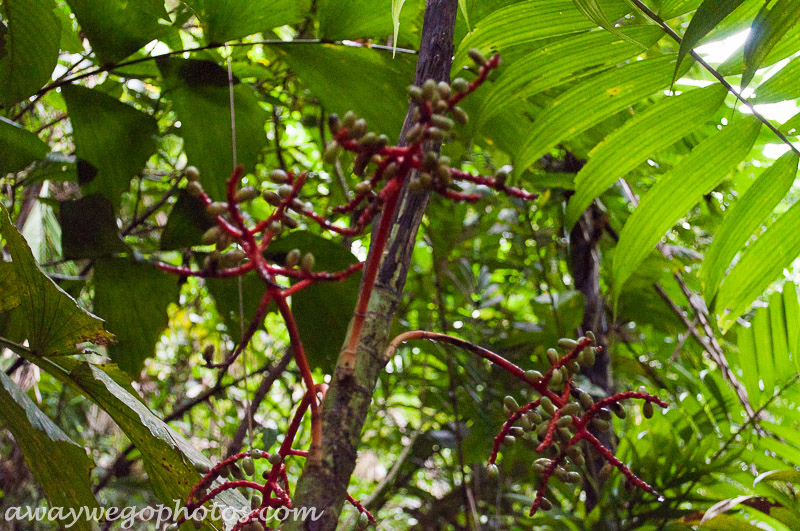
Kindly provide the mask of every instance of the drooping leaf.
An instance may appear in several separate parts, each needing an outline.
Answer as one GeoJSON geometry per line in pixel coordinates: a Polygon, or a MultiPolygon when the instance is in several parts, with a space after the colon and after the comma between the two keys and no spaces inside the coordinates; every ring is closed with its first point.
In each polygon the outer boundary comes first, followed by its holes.
{"type": "Polygon", "coordinates": [[[569,201],[566,218],[566,225],[571,228],[585,209],[609,186],[644,162],[648,156],[668,147],[687,134],[694,128],[708,121],[724,101],[727,91],[721,85],[714,85],[706,88],[691,90],[679,96],[666,98],[652,105],[636,115],[594,148],[588,156],[588,161],[575,178],[576,193],[569,201]],[[635,138],[637,142],[631,142],[630,138],[635,138]]]}
{"type": "MultiPolygon", "coordinates": [[[[200,169],[200,179],[206,191],[217,200],[225,198],[225,184],[234,169],[231,143],[231,117],[227,70],[210,61],[171,59],[159,62],[159,66],[169,87],[163,95],[172,101],[173,108],[181,122],[180,132],[189,163],[200,169]]],[[[267,140],[264,127],[268,119],[267,113],[260,105],[251,88],[234,80],[233,94],[235,114],[237,162],[245,167],[246,171],[252,171],[267,140]]]]}
{"type": "Polygon", "coordinates": [[[744,68],[740,85],[743,90],[752,79],[764,59],[772,49],[780,40],[800,19],[800,0],[771,0],[766,2],[751,25],[751,29],[744,46],[744,68]]]}
{"type": "Polygon", "coordinates": [[[288,45],[277,47],[281,54],[296,74],[308,85],[315,96],[319,97],[327,110],[341,115],[352,109],[366,120],[370,128],[378,134],[385,133],[391,138],[397,138],[407,110],[406,87],[414,80],[414,62],[404,54],[392,59],[386,52],[360,48],[323,44],[304,48],[288,45]]]}
{"type": "Polygon", "coordinates": [[[3,295],[0,305],[0,311],[7,311],[13,308],[15,312],[21,313],[19,336],[28,340],[31,350],[38,356],[51,356],[75,353],[75,345],[88,341],[97,344],[106,344],[114,337],[104,330],[102,321],[77,305],[76,301],[54,283],[38,266],[28,245],[12,223],[4,206],[0,203],[0,235],[5,239],[7,248],[12,258],[12,263],[0,263],[4,272],[0,276],[0,291],[3,295]]]}
{"type": "Polygon", "coordinates": [[[597,25],[619,37],[637,46],[641,49],[641,46],[633,39],[621,31],[615,26],[613,21],[608,18],[598,0],[573,0],[574,3],[578,10],[597,25]]]}
{"type": "Polygon", "coordinates": [[[49,80],[58,60],[61,26],[53,0],[6,0],[2,6],[3,16],[8,22],[8,28],[0,54],[0,101],[4,106],[9,107],[34,93],[49,80]]]}
{"type": "Polygon", "coordinates": [[[159,24],[159,19],[169,20],[162,0],[141,0],[134,2],[100,2],[92,0],[66,0],[78,21],[82,32],[86,35],[98,59],[101,64],[113,63],[125,58],[168,31],[170,26],[159,24]]]}
{"type": "Polygon", "coordinates": [[[769,79],[757,87],[755,97],[751,99],[755,103],[773,103],[800,97],[800,89],[797,82],[800,77],[800,59],[796,58],[790,62],[769,79]]]}
{"type": "Polygon", "coordinates": [[[780,276],[781,272],[800,254],[800,231],[795,230],[800,222],[800,204],[795,204],[781,216],[744,251],[741,258],[725,278],[719,289],[715,306],[718,314],[718,324],[723,331],[727,331],[765,289],[780,276]]]}
{"type": "MultiPolygon", "coordinates": [[[[615,65],[640,53],[640,47],[624,41],[604,31],[592,31],[565,38],[534,51],[509,64],[489,87],[483,99],[478,117],[478,125],[520,101],[548,89],[571,80],[584,73],[591,73],[591,68],[606,65],[615,65]]],[[[654,44],[663,34],[659,28],[652,26],[631,26],[619,30],[639,42],[646,44],[654,44]]]]}
{"type": "MultiPolygon", "coordinates": [[[[60,381],[74,388],[87,397],[109,415],[140,452],[154,494],[168,506],[174,506],[176,499],[186,500],[191,489],[201,478],[195,467],[199,465],[210,467],[212,462],[182,436],[156,416],[136,395],[130,384],[130,378],[115,365],[100,366],[68,358],[60,358],[57,363],[47,359],[34,358],[30,359],[60,381]]],[[[241,510],[247,503],[239,492],[228,490],[214,501],[241,510]]]]}
{"type": "Polygon", "coordinates": [[[779,292],[775,292],[770,295],[768,305],[770,320],[770,336],[772,339],[772,354],[774,361],[776,378],[780,382],[795,374],[789,350],[787,332],[787,324],[784,312],[783,294],[779,292]]]}
{"type": "Polygon", "coordinates": [[[748,328],[742,327],[737,332],[737,344],[739,352],[739,364],[742,371],[742,382],[745,387],[749,400],[755,405],[762,403],[761,396],[761,392],[759,386],[759,361],[756,351],[755,339],[752,327],[748,328]]]}
{"type": "Polygon", "coordinates": [[[752,325],[755,348],[755,352],[759,362],[759,377],[763,385],[765,398],[771,396],[773,392],[776,380],[775,371],[775,361],[773,356],[772,347],[773,339],[771,334],[770,315],[768,307],[761,307],[756,309],[753,319],[752,325]]]}
{"type": "Polygon", "coordinates": [[[131,251],[121,238],[120,238],[113,207],[110,201],[101,194],[92,194],[74,201],[66,201],[61,203],[60,214],[62,245],[62,251],[65,259],[96,258],[131,251]]]}
{"type": "Polygon", "coordinates": [[[392,0],[391,11],[392,16],[393,36],[393,57],[396,52],[397,40],[399,32],[400,24],[400,16],[405,0],[392,0]]]}
{"type": "Polygon", "coordinates": [[[800,374],[800,298],[798,295],[797,286],[792,282],[787,282],[783,287],[783,292],[784,312],[787,328],[787,342],[797,373],[800,374]]]}
{"type": "MultiPolygon", "coordinates": [[[[762,61],[759,68],[763,68],[774,64],[795,54],[800,44],[800,26],[794,25],[787,33],[772,49],[762,61]]],[[[744,68],[744,58],[742,53],[736,52],[716,69],[725,76],[737,75],[742,73],[744,68]]]]}
{"type": "MultiPolygon", "coordinates": [[[[748,500],[755,496],[750,495],[746,495],[742,496],[738,496],[735,498],[724,500],[715,504],[706,511],[700,523],[704,524],[713,519],[720,517],[723,513],[748,500]]],[[[742,523],[741,529],[745,529],[746,524],[742,523]]],[[[751,526],[746,526],[752,529],[758,529],[757,527],[751,526]]],[[[720,528],[714,527],[715,530],[720,528]]],[[[724,527],[728,529],[732,527],[724,527]]]]}
{"type": "Polygon", "coordinates": [[[142,169],[150,156],[156,151],[158,127],[154,118],[98,90],[69,84],[61,89],[68,108],[79,165],[79,180],[86,194],[101,192],[116,208],[119,204],[121,194],[128,190],[130,179],[142,169]]]}
{"type": "Polygon", "coordinates": [[[116,364],[134,378],[138,378],[145,359],[152,356],[155,345],[168,322],[167,307],[171,302],[177,302],[179,291],[177,276],[167,274],[152,265],[127,259],[100,259],[95,264],[94,282],[95,286],[94,311],[106,320],[106,326],[117,338],[117,343],[109,347],[109,355],[116,364]]]}
{"type": "Polygon", "coordinates": [[[674,67],[675,57],[668,55],[630,63],[618,68],[611,69],[586,80],[556,97],[547,110],[534,122],[533,126],[527,134],[525,144],[517,155],[515,169],[520,170],[527,168],[560,142],[583,131],[658,90],[668,86],[670,73],[674,67]],[[592,108],[592,112],[585,111],[592,108]]]}
{"type": "MultiPolygon", "coordinates": [[[[356,273],[343,282],[320,282],[292,296],[291,304],[309,362],[313,366],[320,367],[327,372],[332,371],[344,340],[351,316],[357,299],[361,275],[356,273]]],[[[268,256],[281,256],[296,248],[303,253],[312,252],[315,258],[315,270],[334,272],[345,269],[358,261],[347,249],[336,243],[306,231],[294,231],[289,235],[274,242],[268,249],[268,256]]]]}
{"type": "Polygon", "coordinates": [[[620,240],[615,252],[612,268],[615,288],[618,290],[653,249],[670,227],[707,193],[714,189],[741,161],[751,149],[760,129],[761,121],[752,117],[745,117],[724,128],[698,145],[674,167],[672,171],[663,177],[649,190],[628,220],[620,234],[620,240]]]}
{"type": "Polygon", "coordinates": [[[775,470],[769,471],[759,474],[754,481],[754,486],[763,481],[776,482],[783,482],[800,483],[800,471],[793,469],[786,470],[775,470]]]}
{"type": "Polygon", "coordinates": [[[163,250],[185,249],[200,244],[203,233],[211,227],[214,223],[206,213],[203,203],[197,198],[186,192],[185,189],[181,189],[177,200],[172,208],[161,236],[159,248],[163,250]]]}
{"type": "Polygon", "coordinates": [[[17,124],[0,116],[0,175],[22,170],[35,161],[43,159],[49,151],[47,145],[43,142],[33,133],[26,130],[17,124]]]}
{"type": "Polygon", "coordinates": [[[695,13],[682,39],[679,50],[673,81],[678,78],[678,70],[685,56],[712,30],[726,17],[742,4],[744,0],[704,0],[695,13]]]}
{"type": "Polygon", "coordinates": [[[418,43],[420,27],[418,16],[423,3],[419,0],[403,0],[397,8],[398,0],[319,0],[317,6],[319,25],[319,37],[326,41],[354,40],[364,38],[394,36],[393,46],[413,45],[416,49],[418,43]],[[399,31],[395,35],[395,14],[397,18],[397,27],[399,31]]]}
{"type": "Polygon", "coordinates": [[[701,265],[699,275],[704,285],[704,294],[707,300],[712,301],[726,271],[737,253],[759,226],[763,223],[792,186],[798,166],[798,156],[791,152],[787,152],[759,177],[740,200],[739,199],[727,213],[724,221],[717,231],[701,265]]]}
{"type": "MultiPolygon", "coordinates": [[[[457,47],[453,67],[456,72],[471,63],[468,57],[468,50],[474,47],[487,54],[501,53],[513,46],[520,46],[540,39],[587,30],[595,27],[595,23],[587,18],[577,9],[572,0],[530,0],[499,9],[475,24],[472,30],[457,47]]],[[[599,0],[598,4],[609,19],[615,20],[630,12],[631,8],[623,2],[612,0],[599,0]]]]}
{"type": "Polygon", "coordinates": [[[466,0],[459,0],[458,3],[460,12],[464,18],[466,26],[468,31],[470,30],[469,11],[466,0]]]}
{"type": "Polygon", "coordinates": [[[219,44],[232,40],[242,38],[255,33],[264,32],[278,26],[294,24],[303,17],[297,0],[182,0],[191,8],[203,27],[205,39],[209,43],[219,44]]]}
{"type": "MultiPolygon", "coordinates": [[[[62,507],[66,510],[84,507],[90,510],[99,506],[93,494],[90,478],[94,463],[87,455],[86,450],[72,440],[37,407],[34,403],[4,372],[0,370],[0,423],[13,434],[16,445],[22,453],[29,469],[37,483],[43,490],[51,507],[62,507]]],[[[93,524],[81,518],[74,523],[73,529],[91,531],[93,524]]]]}

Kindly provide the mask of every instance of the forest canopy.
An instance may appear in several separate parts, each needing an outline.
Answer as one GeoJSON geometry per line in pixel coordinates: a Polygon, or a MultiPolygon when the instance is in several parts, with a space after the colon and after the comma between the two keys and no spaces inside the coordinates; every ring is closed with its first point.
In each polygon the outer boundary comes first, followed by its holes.
{"type": "MultiPolygon", "coordinates": [[[[0,464],[0,516],[3,529],[58,529],[66,523],[52,514],[37,522],[12,517],[11,508],[227,507],[246,517],[237,522],[205,514],[195,525],[205,529],[567,529],[571,530],[800,529],[800,387],[800,211],[796,181],[800,151],[800,0],[145,0],[125,2],[74,0],[4,0],[0,6],[0,464]],[[267,521],[256,512],[317,507],[320,519],[267,521]]],[[[159,523],[138,513],[135,529],[195,528],[182,519],[159,523]]],[[[76,521],[74,529],[122,529],[122,520],[76,521]]]]}

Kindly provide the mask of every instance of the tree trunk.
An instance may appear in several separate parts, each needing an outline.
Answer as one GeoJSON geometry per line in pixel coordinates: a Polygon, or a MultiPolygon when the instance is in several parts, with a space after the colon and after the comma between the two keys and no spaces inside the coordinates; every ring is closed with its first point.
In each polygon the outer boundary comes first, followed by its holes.
{"type": "MultiPolygon", "coordinates": [[[[389,341],[392,321],[404,286],[419,225],[428,202],[428,194],[414,193],[404,187],[369,302],[368,314],[358,345],[355,372],[349,377],[340,377],[339,367],[323,404],[322,463],[318,465],[308,462],[298,483],[293,502],[294,507],[315,508],[320,518],[315,521],[298,522],[286,521],[284,529],[332,530],[336,528],[356,459],[364,422],[366,418],[377,379],[385,364],[382,353],[389,341]]],[[[440,81],[449,81],[453,50],[453,37],[455,20],[458,7],[457,0],[427,0],[415,81],[417,85],[430,78],[440,81]]],[[[412,123],[410,107],[400,137],[400,143],[404,145],[406,133],[412,123]]]]}

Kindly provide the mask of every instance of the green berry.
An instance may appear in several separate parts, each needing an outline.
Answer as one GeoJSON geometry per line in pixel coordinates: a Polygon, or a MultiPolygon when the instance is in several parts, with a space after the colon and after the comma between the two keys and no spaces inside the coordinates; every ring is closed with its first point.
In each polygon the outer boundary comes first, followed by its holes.
{"type": "Polygon", "coordinates": [[[199,177],[199,171],[197,167],[193,166],[187,166],[184,170],[185,175],[190,182],[194,182],[198,181],[199,177]]]}
{"type": "Polygon", "coordinates": [[[287,253],[285,261],[285,266],[290,269],[294,268],[300,263],[301,253],[299,249],[293,249],[287,253]]]}

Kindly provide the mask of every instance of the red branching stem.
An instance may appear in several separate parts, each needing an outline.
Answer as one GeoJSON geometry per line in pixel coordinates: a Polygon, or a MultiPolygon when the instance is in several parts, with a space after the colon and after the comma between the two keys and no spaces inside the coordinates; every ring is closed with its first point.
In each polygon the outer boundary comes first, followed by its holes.
{"type": "Polygon", "coordinates": [[[242,276],[253,269],[253,264],[249,262],[237,267],[212,271],[208,270],[194,270],[190,268],[181,266],[176,266],[161,262],[156,262],[155,265],[162,270],[168,273],[175,274],[182,276],[194,276],[204,278],[228,278],[242,276]]]}
{"type": "Polygon", "coordinates": [[[529,386],[534,388],[538,393],[551,399],[556,406],[560,408],[563,404],[561,397],[548,389],[544,379],[537,382],[529,380],[522,369],[510,361],[491,351],[462,339],[444,334],[420,330],[405,332],[395,337],[384,352],[384,359],[388,359],[393,356],[399,345],[405,341],[421,339],[426,339],[436,342],[442,342],[456,346],[486,359],[495,365],[505,370],[529,386]]]}
{"type": "Polygon", "coordinates": [[[451,174],[454,179],[461,180],[489,187],[498,191],[502,191],[508,195],[525,200],[533,200],[538,198],[538,194],[528,192],[519,188],[502,184],[495,178],[478,175],[474,175],[468,172],[459,169],[451,168],[451,174]]]}
{"type": "Polygon", "coordinates": [[[491,454],[488,463],[493,464],[495,463],[501,446],[505,437],[509,434],[511,428],[526,412],[536,409],[539,405],[542,399],[537,399],[521,407],[508,418],[495,438],[491,454]]]}
{"type": "Polygon", "coordinates": [[[311,409],[312,439],[309,458],[312,462],[321,461],[321,442],[322,432],[321,419],[315,393],[316,386],[306,357],[295,319],[285,297],[281,295],[280,291],[274,288],[268,288],[276,302],[279,311],[286,325],[290,338],[295,360],[308,390],[307,393],[311,395],[310,405],[311,409]]]}
{"type": "Polygon", "coordinates": [[[343,354],[340,366],[343,372],[342,376],[349,377],[352,373],[355,367],[357,347],[361,334],[361,330],[365,321],[369,301],[392,223],[392,218],[397,204],[402,183],[405,176],[401,167],[401,173],[388,182],[381,193],[385,198],[385,205],[380,222],[366,266],[364,277],[354,313],[352,326],[348,344],[343,354]]]}
{"type": "Polygon", "coordinates": [[[575,437],[581,436],[581,438],[586,440],[602,455],[605,460],[617,468],[626,478],[629,482],[640,489],[660,497],[660,494],[651,486],[639,478],[598,440],[592,434],[587,431],[583,431],[578,433],[575,437]]]}
{"type": "Polygon", "coordinates": [[[442,187],[441,189],[437,189],[437,193],[438,192],[446,198],[456,201],[461,202],[475,203],[481,200],[483,196],[479,194],[475,193],[465,193],[459,192],[449,188],[442,187]]]}
{"type": "Polygon", "coordinates": [[[550,478],[556,469],[562,462],[565,454],[563,452],[558,456],[551,460],[550,464],[545,469],[540,479],[540,484],[537,490],[533,503],[529,512],[529,516],[532,517],[536,514],[543,501],[544,495],[550,478]]]}
{"type": "Polygon", "coordinates": [[[229,366],[233,363],[247,346],[255,333],[262,324],[272,297],[270,291],[266,291],[260,301],[255,314],[252,319],[247,329],[232,353],[220,363],[216,364],[210,363],[207,366],[211,368],[221,368],[229,366]]]}
{"type": "Polygon", "coordinates": [[[615,404],[627,399],[639,399],[656,404],[663,408],[667,408],[668,404],[662,400],[645,392],[631,391],[626,391],[607,397],[596,402],[592,406],[576,424],[580,429],[591,421],[591,420],[599,411],[607,406],[615,404]]]}
{"type": "Polygon", "coordinates": [[[359,513],[366,514],[369,521],[372,525],[377,525],[377,521],[371,513],[366,509],[363,506],[360,502],[356,500],[348,493],[347,496],[347,501],[357,509],[359,513]]]}
{"type": "Polygon", "coordinates": [[[477,78],[470,83],[467,89],[463,92],[452,95],[448,103],[450,109],[456,106],[460,101],[473,92],[481,85],[485,82],[490,72],[500,65],[500,58],[499,54],[494,54],[480,70],[477,78]]]}

